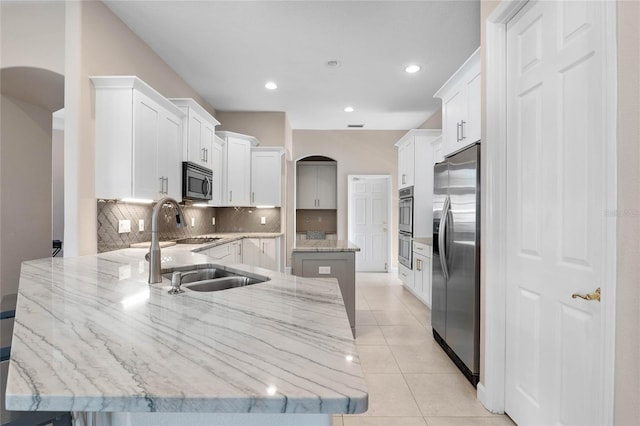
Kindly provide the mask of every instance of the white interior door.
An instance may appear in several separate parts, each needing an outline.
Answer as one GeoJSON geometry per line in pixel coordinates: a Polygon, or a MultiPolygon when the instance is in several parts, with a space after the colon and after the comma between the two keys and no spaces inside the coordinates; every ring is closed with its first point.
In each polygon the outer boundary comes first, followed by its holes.
{"type": "Polygon", "coordinates": [[[600,302],[572,298],[572,293],[589,294],[602,287],[602,297],[607,298],[605,252],[605,135],[601,119],[605,102],[601,82],[604,74],[602,2],[538,1],[527,4],[507,26],[507,267],[506,271],[507,297],[506,383],[505,410],[517,424],[603,425],[603,325],[600,302]]]}
{"type": "Polygon", "coordinates": [[[389,176],[349,176],[349,218],[348,222],[349,240],[355,243],[360,248],[360,252],[356,252],[356,271],[382,272],[388,270],[389,242],[388,220],[389,192],[389,176]]]}

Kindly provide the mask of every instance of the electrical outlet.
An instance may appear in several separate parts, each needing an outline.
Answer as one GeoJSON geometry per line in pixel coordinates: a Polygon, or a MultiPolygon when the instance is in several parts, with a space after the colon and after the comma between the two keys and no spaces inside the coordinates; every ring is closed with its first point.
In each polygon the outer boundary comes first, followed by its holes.
{"type": "Polygon", "coordinates": [[[144,230],[144,219],[139,219],[138,228],[139,232],[143,232],[144,230]]]}
{"type": "Polygon", "coordinates": [[[329,266],[321,266],[319,267],[318,268],[318,274],[326,275],[331,274],[331,267],[329,266]]]}
{"type": "Polygon", "coordinates": [[[118,233],[127,233],[131,232],[131,220],[119,220],[118,223],[118,233]]]}
{"type": "Polygon", "coordinates": [[[191,219],[191,226],[194,227],[195,225],[195,219],[193,216],[191,219]]]}
{"type": "Polygon", "coordinates": [[[215,225],[215,217],[212,217],[212,225],[215,225]]]}
{"type": "Polygon", "coordinates": [[[318,222],[322,222],[322,217],[318,217],[318,222]]]}
{"type": "Polygon", "coordinates": [[[263,225],[267,224],[266,223],[266,217],[261,217],[260,219],[260,223],[263,225]]]}

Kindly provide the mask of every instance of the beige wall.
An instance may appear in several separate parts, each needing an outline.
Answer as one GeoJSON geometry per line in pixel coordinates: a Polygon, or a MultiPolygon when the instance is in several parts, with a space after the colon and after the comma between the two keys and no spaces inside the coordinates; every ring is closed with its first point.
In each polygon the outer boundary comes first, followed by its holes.
{"type": "MultiPolygon", "coordinates": [[[[640,269],[638,265],[640,254],[640,161],[640,88],[640,1],[617,1],[618,41],[618,176],[617,267],[616,350],[615,425],[637,425],[640,418],[640,362],[640,269]]],[[[483,52],[483,70],[482,99],[486,97],[485,20],[500,2],[482,0],[481,9],[482,28],[481,33],[483,52]]],[[[486,145],[492,142],[486,140],[485,133],[486,125],[483,125],[482,143],[482,155],[486,155],[486,145]]],[[[484,290],[486,283],[482,274],[481,306],[484,306],[484,290]]],[[[484,331],[481,327],[481,353],[484,353],[484,331]]],[[[484,271],[485,260],[481,257],[481,271],[484,271]]],[[[486,118],[484,102],[482,114],[486,118]]],[[[481,379],[483,376],[483,366],[481,362],[481,379]]],[[[486,181],[483,173],[482,184],[486,181]]],[[[485,215],[483,202],[483,220],[485,215]]]]}
{"type": "Polygon", "coordinates": [[[0,68],[17,67],[31,67],[47,69],[63,75],[65,59],[64,53],[65,33],[64,24],[65,8],[63,2],[11,2],[1,1],[0,6],[0,28],[1,32],[0,43],[0,68]]]}
{"type": "Polygon", "coordinates": [[[640,48],[640,1],[618,1],[618,177],[617,281],[616,362],[616,396],[615,419],[617,425],[637,425],[640,420],[640,270],[638,263],[640,256],[640,48]]]}
{"type": "MultiPolygon", "coordinates": [[[[292,157],[293,161],[312,155],[322,155],[337,160],[337,197],[338,217],[337,230],[339,239],[347,239],[347,225],[348,187],[347,176],[351,174],[380,174],[391,175],[391,198],[392,202],[389,232],[392,237],[391,257],[393,266],[397,264],[397,242],[395,236],[397,232],[397,150],[394,144],[408,131],[338,130],[331,131],[323,130],[293,130],[293,148],[292,157]]],[[[292,245],[295,234],[293,219],[287,225],[287,259],[289,263],[289,251],[292,245]]],[[[287,188],[288,199],[295,200],[293,176],[287,188]]],[[[295,217],[295,203],[291,202],[289,209],[289,217],[295,217]]]]}
{"type": "Polygon", "coordinates": [[[0,193],[2,194],[0,232],[1,260],[0,295],[17,292],[21,261],[51,256],[51,166],[52,116],[49,110],[17,99],[1,95],[0,142],[0,193]]]}
{"type": "Polygon", "coordinates": [[[65,98],[66,119],[65,136],[65,254],[71,256],[95,253],[97,249],[95,187],[94,177],[95,169],[95,141],[94,90],[88,77],[95,75],[136,75],[166,97],[184,97],[193,98],[215,116],[215,110],[118,18],[103,4],[103,3],[97,2],[68,2],[66,9],[66,58],[65,69],[66,75],[65,98]]]}
{"type": "Polygon", "coordinates": [[[442,109],[440,109],[432,115],[423,123],[417,128],[421,129],[442,129],[442,109]]]}
{"type": "Polygon", "coordinates": [[[260,140],[262,146],[280,146],[285,147],[287,140],[287,124],[286,113],[282,112],[236,112],[218,111],[216,117],[221,124],[217,130],[225,130],[254,136],[260,140]]]}

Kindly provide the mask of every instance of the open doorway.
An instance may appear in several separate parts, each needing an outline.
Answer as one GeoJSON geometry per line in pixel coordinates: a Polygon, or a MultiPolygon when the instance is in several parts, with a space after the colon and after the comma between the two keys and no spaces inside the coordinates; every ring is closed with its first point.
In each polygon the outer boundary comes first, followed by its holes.
{"type": "Polygon", "coordinates": [[[309,156],[296,161],[296,239],[337,239],[337,162],[329,157],[319,156],[309,156]]]}
{"type": "Polygon", "coordinates": [[[389,229],[390,206],[391,204],[390,195],[391,175],[348,175],[348,239],[356,244],[361,249],[356,254],[356,270],[362,272],[387,272],[390,264],[390,247],[391,243],[389,229]]]}

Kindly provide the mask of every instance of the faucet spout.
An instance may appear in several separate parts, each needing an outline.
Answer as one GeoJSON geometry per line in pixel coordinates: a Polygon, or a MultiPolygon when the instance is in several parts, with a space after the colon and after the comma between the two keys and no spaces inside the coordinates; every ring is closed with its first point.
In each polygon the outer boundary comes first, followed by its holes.
{"type": "Polygon", "coordinates": [[[158,201],[154,207],[152,215],[151,244],[149,254],[149,274],[148,283],[151,284],[162,282],[161,265],[161,251],[159,243],[158,230],[158,217],[162,208],[166,204],[172,204],[177,211],[176,218],[177,227],[180,228],[184,225],[184,215],[182,210],[178,203],[174,198],[166,197],[158,201]]]}

